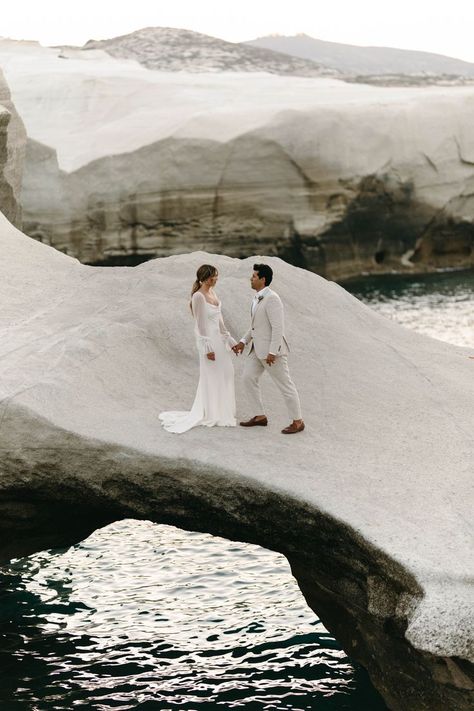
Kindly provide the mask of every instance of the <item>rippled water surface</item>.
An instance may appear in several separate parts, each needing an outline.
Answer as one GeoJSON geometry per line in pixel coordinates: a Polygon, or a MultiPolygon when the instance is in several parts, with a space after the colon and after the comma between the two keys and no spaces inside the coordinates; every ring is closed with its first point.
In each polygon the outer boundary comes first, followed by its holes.
{"type": "Polygon", "coordinates": [[[447,272],[418,277],[398,276],[387,276],[362,279],[344,285],[349,291],[383,315],[397,321],[406,327],[450,343],[474,348],[474,270],[461,272],[447,272]]]}
{"type": "Polygon", "coordinates": [[[352,664],[305,603],[283,557],[261,548],[146,522],[121,521],[96,532],[84,542],[66,551],[46,552],[13,562],[3,574],[2,615],[2,699],[27,704],[15,708],[48,709],[92,708],[97,709],[213,709],[385,709],[363,672],[352,664]]]}
{"type": "MultiPolygon", "coordinates": [[[[257,547],[144,522],[122,521],[94,533],[89,539],[66,551],[49,551],[13,562],[0,573],[0,667],[1,671],[0,708],[39,711],[82,709],[245,709],[249,710],[316,709],[323,711],[382,711],[385,707],[362,670],[351,662],[305,603],[283,557],[257,547]]],[[[384,315],[437,338],[474,348],[474,273],[465,273],[416,278],[387,277],[353,282],[345,287],[384,315]]]]}

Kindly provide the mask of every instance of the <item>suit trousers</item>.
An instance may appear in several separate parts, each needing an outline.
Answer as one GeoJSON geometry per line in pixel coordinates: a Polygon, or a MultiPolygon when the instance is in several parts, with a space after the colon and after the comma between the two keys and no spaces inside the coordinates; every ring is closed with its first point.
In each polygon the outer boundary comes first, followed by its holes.
{"type": "Polygon", "coordinates": [[[282,394],[286,404],[290,418],[294,420],[302,419],[299,396],[295,386],[290,376],[287,355],[277,356],[274,363],[271,366],[267,364],[265,359],[259,359],[256,354],[253,347],[251,351],[245,358],[245,362],[243,374],[243,382],[248,399],[250,408],[253,415],[264,415],[265,411],[262,399],[259,380],[264,371],[267,371],[282,394]]]}

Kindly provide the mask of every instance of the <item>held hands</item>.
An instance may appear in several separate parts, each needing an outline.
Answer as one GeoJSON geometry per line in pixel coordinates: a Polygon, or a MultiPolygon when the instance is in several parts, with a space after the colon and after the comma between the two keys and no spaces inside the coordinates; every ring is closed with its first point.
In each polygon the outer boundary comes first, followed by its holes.
{"type": "Polygon", "coordinates": [[[213,361],[215,361],[215,354],[214,352],[210,352],[206,354],[207,359],[213,361]]]}
{"type": "MultiPolygon", "coordinates": [[[[232,350],[235,354],[237,356],[242,353],[245,347],[245,343],[239,342],[232,347],[232,350]]],[[[270,366],[275,362],[276,358],[277,357],[273,354],[269,353],[265,359],[266,363],[270,366]]]]}

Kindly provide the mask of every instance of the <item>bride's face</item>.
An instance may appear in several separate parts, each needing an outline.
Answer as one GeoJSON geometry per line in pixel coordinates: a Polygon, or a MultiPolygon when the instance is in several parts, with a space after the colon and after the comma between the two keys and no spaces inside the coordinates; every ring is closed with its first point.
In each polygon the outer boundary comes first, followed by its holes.
{"type": "Polygon", "coordinates": [[[218,280],[218,273],[217,273],[213,276],[208,278],[207,282],[209,286],[210,287],[214,287],[216,284],[218,280]]]}

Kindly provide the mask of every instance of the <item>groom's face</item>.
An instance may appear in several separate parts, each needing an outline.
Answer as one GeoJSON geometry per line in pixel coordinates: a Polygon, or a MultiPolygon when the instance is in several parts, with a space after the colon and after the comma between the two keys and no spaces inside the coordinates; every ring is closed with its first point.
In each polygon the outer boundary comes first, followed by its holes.
{"type": "Polygon", "coordinates": [[[265,279],[264,277],[260,278],[257,272],[253,271],[250,281],[251,281],[251,286],[253,290],[259,291],[265,287],[265,279]]]}

